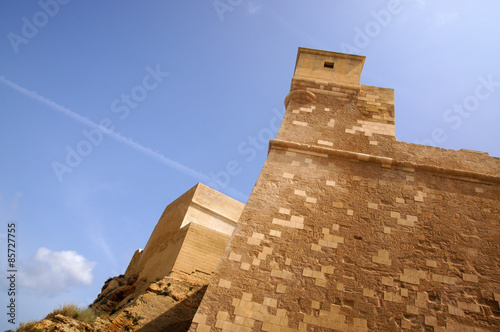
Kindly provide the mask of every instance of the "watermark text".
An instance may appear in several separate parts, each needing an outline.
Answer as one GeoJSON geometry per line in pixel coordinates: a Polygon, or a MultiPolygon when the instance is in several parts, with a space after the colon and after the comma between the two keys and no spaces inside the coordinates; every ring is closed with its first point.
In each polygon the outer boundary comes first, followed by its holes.
{"type": "Polygon", "coordinates": [[[35,12],[30,19],[25,16],[21,17],[22,25],[20,33],[8,32],[7,37],[13,50],[16,54],[20,51],[19,47],[23,44],[26,44],[38,34],[39,30],[47,25],[50,19],[57,15],[60,9],[60,5],[66,5],[71,0],[39,0],[38,5],[41,10],[35,12]]]}
{"type": "MultiPolygon", "coordinates": [[[[106,117],[102,119],[98,124],[91,123],[92,128],[82,130],[83,139],[78,142],[74,147],[69,145],[65,146],[66,154],[64,162],[54,161],[51,164],[53,171],[59,182],[63,182],[63,176],[67,173],[72,173],[82,162],[84,158],[89,156],[95,148],[103,143],[105,135],[109,135],[114,133],[115,127],[112,120],[106,117]]],[[[135,86],[130,90],[130,94],[121,94],[120,98],[113,100],[110,107],[112,112],[119,114],[119,118],[124,121],[129,115],[131,109],[137,108],[140,102],[144,101],[147,96],[149,91],[156,89],[170,73],[161,71],[160,66],[156,65],[154,69],[148,65],[146,69],[147,74],[143,78],[140,84],[135,86]]]]}
{"type": "MultiPolygon", "coordinates": [[[[460,103],[456,103],[445,111],[442,116],[443,121],[449,125],[452,130],[458,130],[462,125],[465,119],[469,118],[471,114],[478,110],[482,101],[484,101],[492,95],[500,85],[500,81],[494,81],[491,73],[485,77],[481,75],[477,77],[479,84],[474,88],[474,92],[466,96],[460,103]]],[[[431,132],[430,137],[424,139],[416,142],[417,144],[421,144],[433,146],[437,146],[447,140],[448,136],[446,127],[436,127],[431,132]]]]}
{"type": "Polygon", "coordinates": [[[16,222],[12,222],[7,225],[7,264],[6,277],[8,281],[7,298],[8,298],[7,311],[7,321],[12,324],[16,324],[16,301],[17,283],[16,281],[17,277],[16,254],[16,222]]]}

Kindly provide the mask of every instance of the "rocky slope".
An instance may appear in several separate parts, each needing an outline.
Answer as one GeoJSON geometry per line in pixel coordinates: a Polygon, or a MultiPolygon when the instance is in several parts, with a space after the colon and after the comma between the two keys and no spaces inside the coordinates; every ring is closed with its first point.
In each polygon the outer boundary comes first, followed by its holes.
{"type": "Polygon", "coordinates": [[[121,276],[110,278],[103,286],[101,292],[90,308],[100,313],[99,317],[88,323],[83,321],[77,317],[69,317],[59,314],[50,314],[44,319],[40,321],[26,324],[17,330],[21,332],[48,331],[65,331],[69,332],[78,331],[100,332],[109,331],[168,331],[172,332],[181,331],[187,331],[206,289],[206,285],[167,277],[147,285],[143,285],[134,277],[121,276]]]}

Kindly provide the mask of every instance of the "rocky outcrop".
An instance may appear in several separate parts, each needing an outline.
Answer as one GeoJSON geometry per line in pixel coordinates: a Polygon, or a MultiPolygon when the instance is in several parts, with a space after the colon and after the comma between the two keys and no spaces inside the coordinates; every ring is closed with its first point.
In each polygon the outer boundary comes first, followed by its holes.
{"type": "MultiPolygon", "coordinates": [[[[112,319],[107,331],[187,331],[206,289],[206,285],[195,284],[169,277],[166,277],[149,285],[145,292],[132,299],[130,295],[124,298],[121,303],[126,302],[122,307],[118,307],[116,312],[111,315],[112,319]]],[[[119,288],[109,294],[120,292],[120,288],[119,288]]],[[[126,283],[122,288],[128,289],[126,283]]],[[[126,295],[126,290],[122,292],[126,295]]]]}
{"type": "Polygon", "coordinates": [[[97,298],[89,308],[94,312],[100,313],[99,317],[87,322],[83,321],[81,317],[69,317],[56,311],[40,321],[25,324],[17,330],[23,332],[46,331],[57,331],[74,332],[78,331],[91,332],[120,331],[169,331],[173,332],[187,331],[206,290],[206,284],[183,280],[170,277],[166,277],[150,284],[146,287],[134,277],[128,277],[121,275],[107,280],[97,298]],[[140,289],[146,289],[143,291],[136,291],[140,289]]]}
{"type": "Polygon", "coordinates": [[[110,323],[110,319],[107,317],[98,317],[90,324],[84,322],[77,318],[73,318],[60,314],[54,314],[56,315],[49,314],[46,318],[39,321],[20,325],[22,326],[16,331],[21,332],[57,331],[62,332],[103,332],[108,331],[108,327],[110,323]]]}
{"type": "Polygon", "coordinates": [[[112,314],[117,311],[127,303],[133,300],[136,287],[137,278],[135,276],[129,277],[122,275],[108,279],[103,286],[100,293],[94,302],[91,307],[97,311],[103,312],[108,314],[112,314]]]}

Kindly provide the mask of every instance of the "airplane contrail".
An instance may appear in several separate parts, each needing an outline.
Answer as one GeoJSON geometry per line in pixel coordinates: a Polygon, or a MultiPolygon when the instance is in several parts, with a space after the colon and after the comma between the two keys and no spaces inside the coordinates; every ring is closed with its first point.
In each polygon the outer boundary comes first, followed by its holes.
{"type": "MultiPolygon", "coordinates": [[[[182,173],[192,177],[201,182],[207,183],[212,183],[213,181],[210,177],[200,172],[188,167],[157,152],[134,141],[130,138],[125,137],[111,130],[106,129],[89,119],[63,106],[58,104],[51,100],[38,94],[34,91],[29,90],[3,77],[0,77],[0,82],[9,87],[28,97],[46,105],[73,119],[90,127],[99,129],[103,133],[117,141],[128,146],[137,151],[162,163],[182,173]]],[[[246,200],[247,196],[235,189],[227,186],[226,191],[241,200],[246,200]]]]}

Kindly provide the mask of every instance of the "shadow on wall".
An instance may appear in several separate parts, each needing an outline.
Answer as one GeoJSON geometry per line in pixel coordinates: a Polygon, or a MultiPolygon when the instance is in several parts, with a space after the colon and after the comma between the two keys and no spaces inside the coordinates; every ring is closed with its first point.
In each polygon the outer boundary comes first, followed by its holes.
{"type": "Polygon", "coordinates": [[[203,286],[202,288],[176,305],[145,325],[136,331],[141,332],[166,331],[171,332],[181,332],[188,331],[194,316],[205,293],[207,286],[203,286]]]}

